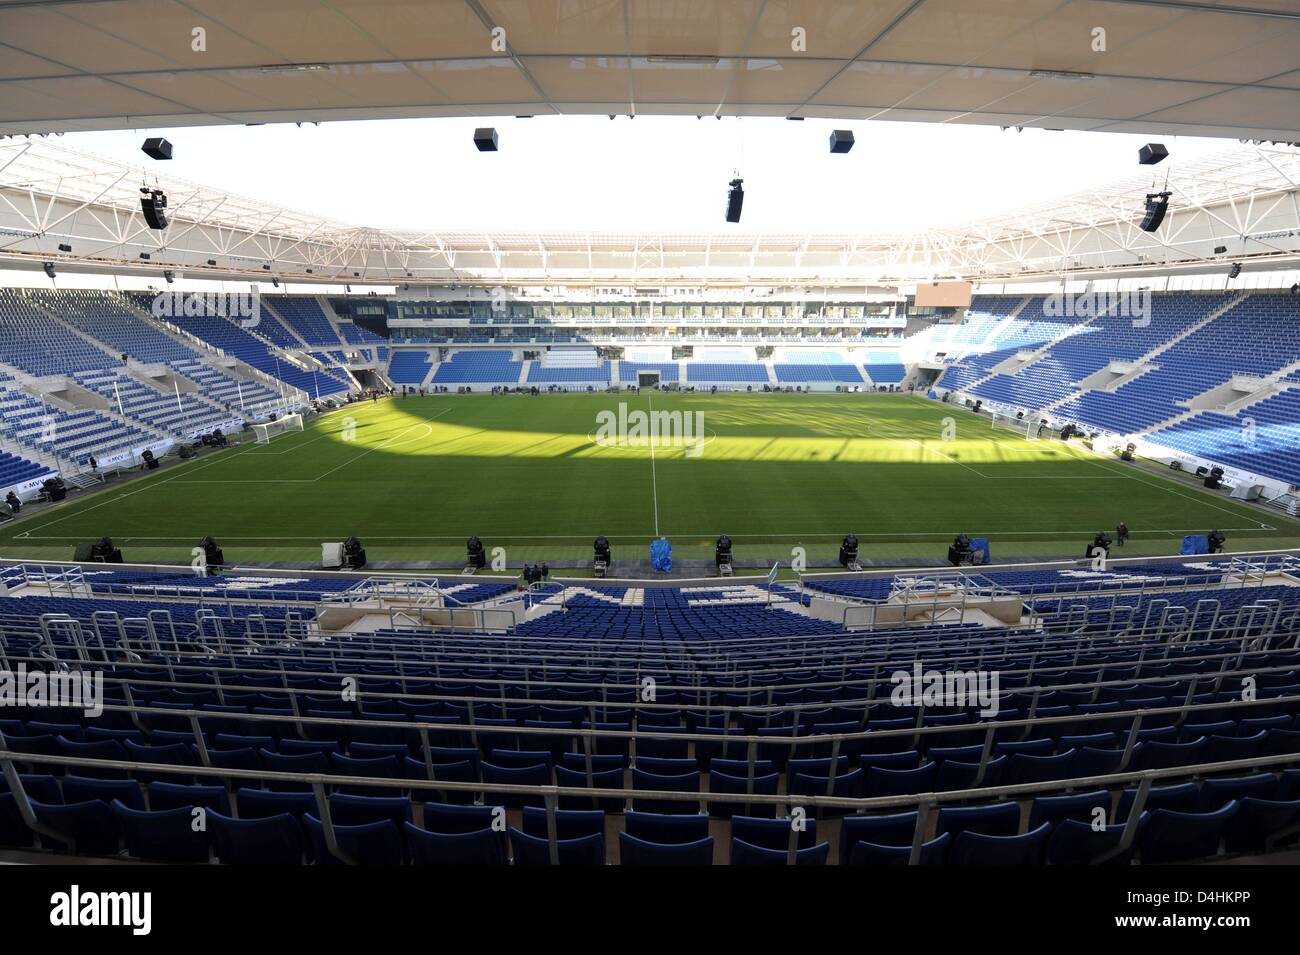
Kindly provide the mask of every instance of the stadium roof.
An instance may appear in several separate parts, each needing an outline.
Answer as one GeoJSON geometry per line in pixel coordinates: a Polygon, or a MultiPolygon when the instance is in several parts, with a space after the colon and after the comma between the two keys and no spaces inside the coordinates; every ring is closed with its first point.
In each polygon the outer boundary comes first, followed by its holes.
{"type": "Polygon", "coordinates": [[[505,233],[387,231],[348,224],[242,197],[66,148],[51,139],[0,141],[0,263],[35,269],[52,260],[61,268],[122,273],[184,270],[190,278],[278,277],[297,282],[562,285],[683,283],[757,285],[899,284],[948,277],[987,281],[1028,276],[1216,269],[1223,254],[1267,268],[1295,268],[1300,258],[1300,148],[1236,143],[1213,155],[1181,161],[1107,185],[1008,212],[995,218],[905,234],[783,235],[730,232],[725,234],[505,233]],[[165,231],[149,230],[140,213],[141,185],[165,189],[170,225],[165,231]],[[1146,194],[1161,188],[1171,191],[1170,212],[1159,232],[1142,232],[1138,226],[1146,194]]]}
{"type": "Polygon", "coordinates": [[[148,0],[0,0],[0,133],[415,117],[566,113],[809,116],[1174,134],[1300,141],[1300,12],[1294,0],[811,0],[717,2],[656,0],[148,0]]]}

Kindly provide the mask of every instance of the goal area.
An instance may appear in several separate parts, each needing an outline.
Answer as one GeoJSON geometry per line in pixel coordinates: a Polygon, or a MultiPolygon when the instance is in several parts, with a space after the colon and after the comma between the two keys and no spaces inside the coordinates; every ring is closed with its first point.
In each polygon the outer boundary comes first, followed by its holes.
{"type": "Polygon", "coordinates": [[[283,416],[273,421],[264,423],[254,424],[253,429],[258,444],[268,444],[273,438],[287,432],[304,430],[303,419],[301,414],[297,413],[283,416]]]}

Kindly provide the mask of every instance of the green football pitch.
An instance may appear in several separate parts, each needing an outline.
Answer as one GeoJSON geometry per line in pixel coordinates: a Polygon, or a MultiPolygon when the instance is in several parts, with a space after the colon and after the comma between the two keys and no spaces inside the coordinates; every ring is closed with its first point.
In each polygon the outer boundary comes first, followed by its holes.
{"type": "Polygon", "coordinates": [[[372,563],[458,562],[468,535],[479,534],[488,548],[504,547],[512,569],[527,561],[589,560],[594,536],[609,536],[616,560],[647,560],[650,539],[666,535],[678,558],[710,558],[717,534],[732,536],[738,561],[790,562],[793,548],[805,548],[810,566],[834,561],[843,534],[857,533],[865,558],[942,558],[955,532],[991,538],[993,556],[1080,556],[1095,533],[1125,520],[1134,534],[1123,555],[1177,554],[1184,535],[1222,529],[1232,551],[1293,546],[1300,542],[1300,526],[1272,512],[1246,506],[1177,479],[1095,455],[1075,441],[1029,440],[958,409],[910,396],[863,394],[638,393],[523,396],[439,396],[354,404],[260,445],[250,441],[0,526],[0,554],[68,560],[76,543],[111,535],[131,562],[188,562],[191,549],[204,534],[216,536],[230,562],[317,561],[320,541],[361,537],[372,563]],[[638,412],[681,412],[692,436],[609,432],[611,422],[636,427],[638,412]]]}

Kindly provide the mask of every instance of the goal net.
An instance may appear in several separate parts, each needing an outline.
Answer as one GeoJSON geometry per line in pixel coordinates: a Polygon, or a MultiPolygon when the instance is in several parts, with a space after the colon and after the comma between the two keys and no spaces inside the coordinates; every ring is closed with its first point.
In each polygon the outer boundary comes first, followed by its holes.
{"type": "Polygon", "coordinates": [[[283,416],[274,421],[252,425],[256,438],[256,443],[267,444],[275,437],[286,432],[304,430],[302,415],[297,413],[283,416]]]}

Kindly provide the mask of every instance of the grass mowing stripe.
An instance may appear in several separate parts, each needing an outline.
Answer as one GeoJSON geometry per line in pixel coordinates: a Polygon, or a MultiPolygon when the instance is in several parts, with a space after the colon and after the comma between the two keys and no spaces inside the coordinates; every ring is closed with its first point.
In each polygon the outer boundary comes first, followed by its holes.
{"type": "Polygon", "coordinates": [[[851,530],[863,540],[864,557],[942,559],[942,543],[959,531],[988,533],[996,556],[1079,556],[1094,533],[1125,519],[1135,535],[1125,554],[1169,554],[1176,537],[1224,525],[1231,549],[1295,546],[1300,540],[1297,522],[1110,462],[1076,446],[983,427],[985,421],[915,397],[883,394],[795,394],[658,392],[646,398],[650,413],[703,411],[708,440],[694,456],[657,434],[652,447],[600,447],[594,440],[595,415],[632,398],[626,393],[416,397],[345,406],[355,425],[355,440],[345,442],[338,412],[308,421],[305,432],[279,436],[270,448],[249,443],[101,493],[74,496],[56,509],[0,525],[0,555],[67,560],[73,543],[106,535],[131,543],[128,560],[188,563],[190,546],[206,533],[228,542],[231,563],[317,560],[316,542],[356,535],[369,543],[372,561],[457,561],[464,536],[479,534],[489,546],[505,546],[511,567],[524,560],[587,560],[590,538],[602,533],[620,544],[614,560],[645,559],[649,540],[664,533],[681,559],[707,559],[719,532],[741,543],[737,559],[787,559],[792,546],[814,541],[808,553],[834,559],[833,542],[851,530]],[[947,415],[958,421],[953,441],[938,442],[947,415]]]}

